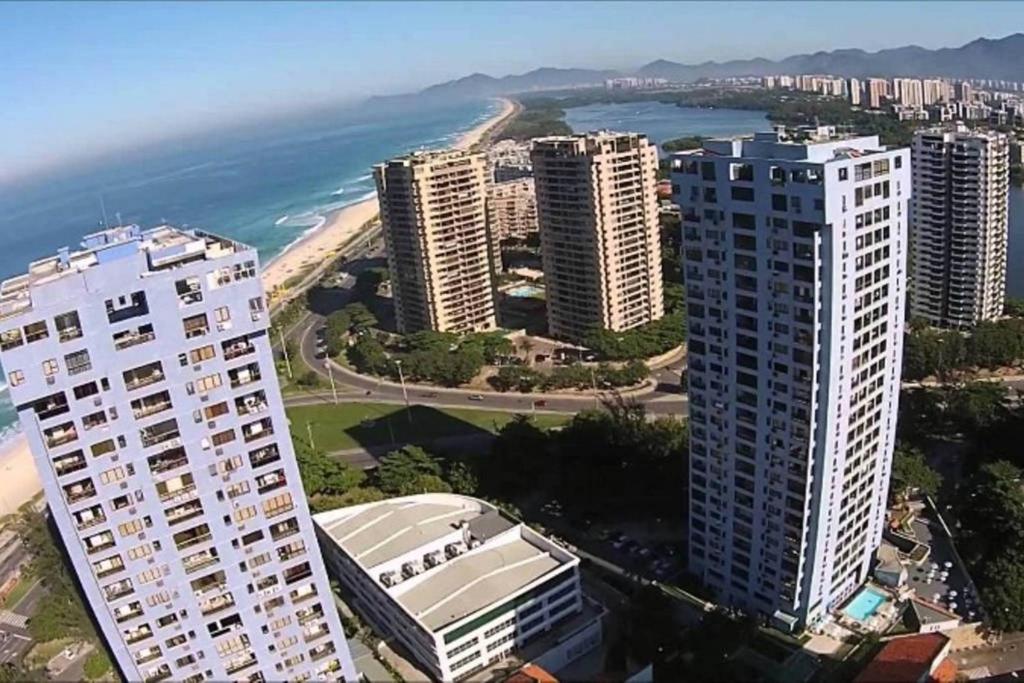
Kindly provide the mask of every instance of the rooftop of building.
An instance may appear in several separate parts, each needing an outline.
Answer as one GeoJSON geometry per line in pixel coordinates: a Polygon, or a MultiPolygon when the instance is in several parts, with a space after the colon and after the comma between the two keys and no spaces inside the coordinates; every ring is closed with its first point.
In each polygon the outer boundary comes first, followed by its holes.
{"type": "Polygon", "coordinates": [[[419,149],[400,156],[394,157],[376,165],[375,168],[384,168],[390,166],[424,166],[430,164],[438,164],[448,162],[460,162],[473,159],[477,159],[482,162],[486,159],[484,152],[466,149],[442,148],[444,149],[419,149]]]}
{"type": "Polygon", "coordinates": [[[197,260],[212,260],[251,248],[226,238],[201,231],[164,225],[143,231],[137,224],[109,228],[85,235],[81,243],[81,249],[73,251],[66,247],[62,248],[54,255],[30,263],[27,273],[6,279],[0,285],[0,319],[31,309],[31,290],[71,274],[80,273],[88,269],[142,253],[146,256],[148,271],[155,272],[169,269],[197,260]]]}
{"type": "Polygon", "coordinates": [[[623,144],[627,145],[626,149],[634,149],[640,147],[646,147],[651,145],[646,133],[617,131],[606,129],[562,135],[554,135],[533,139],[533,152],[571,149],[577,152],[593,152],[603,147],[602,151],[627,151],[620,149],[608,149],[613,145],[620,148],[623,144]]]}
{"type": "Polygon", "coordinates": [[[772,131],[755,133],[751,135],[703,140],[702,148],[673,154],[673,158],[686,158],[694,155],[732,158],[767,159],[799,162],[824,163],[837,160],[857,158],[888,150],[880,142],[877,135],[865,136],[848,135],[832,126],[808,127],[787,130],[780,127],[772,131]]]}
{"type": "Polygon", "coordinates": [[[855,679],[855,683],[916,683],[923,680],[931,680],[952,682],[956,676],[955,664],[951,666],[944,661],[950,642],[948,637],[939,633],[929,633],[895,638],[889,641],[868,664],[855,679]]]}
{"type": "Polygon", "coordinates": [[[573,555],[483,501],[453,494],[421,494],[320,513],[313,517],[320,529],[350,557],[400,605],[429,630],[435,631],[493,604],[540,580],[576,559],[573,555]],[[418,571],[406,578],[403,566],[409,562],[416,562],[418,571]],[[384,582],[385,574],[395,577],[391,585],[384,582]],[[425,557],[432,554],[436,562],[432,567],[425,557]],[[446,540],[444,552],[438,553],[438,544],[446,540]],[[449,555],[447,547],[460,545],[449,555]],[[394,561],[404,559],[401,567],[396,567],[394,561]]]}

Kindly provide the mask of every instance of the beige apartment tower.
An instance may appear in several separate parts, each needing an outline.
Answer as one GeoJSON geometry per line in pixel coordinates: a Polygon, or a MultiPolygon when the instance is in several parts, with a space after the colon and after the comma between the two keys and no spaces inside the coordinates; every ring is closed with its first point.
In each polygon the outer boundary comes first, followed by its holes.
{"type": "Polygon", "coordinates": [[[660,253],[660,239],[656,190],[658,162],[656,149],[643,134],[604,132],[542,138],[535,141],[532,153],[550,335],[579,342],[591,329],[627,330],[661,318],[664,314],[660,253]]]}
{"type": "Polygon", "coordinates": [[[964,330],[1001,315],[1004,305],[1007,264],[1009,155],[1007,136],[1001,133],[971,130],[960,124],[951,127],[917,131],[912,148],[913,192],[911,204],[910,238],[911,314],[937,326],[964,330]]]}
{"type": "Polygon", "coordinates": [[[397,327],[403,334],[424,330],[447,331],[459,333],[492,330],[497,327],[486,211],[486,161],[483,154],[466,151],[432,151],[415,153],[391,160],[374,168],[393,293],[397,327]]]}

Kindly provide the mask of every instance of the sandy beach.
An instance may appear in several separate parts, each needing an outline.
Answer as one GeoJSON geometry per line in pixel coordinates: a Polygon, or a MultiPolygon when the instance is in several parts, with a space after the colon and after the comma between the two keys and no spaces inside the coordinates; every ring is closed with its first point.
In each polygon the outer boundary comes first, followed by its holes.
{"type": "Polygon", "coordinates": [[[19,507],[30,500],[41,491],[42,487],[25,434],[18,434],[5,443],[0,450],[0,501],[0,516],[17,512],[19,507]]]}
{"type": "MultiPolygon", "coordinates": [[[[375,196],[330,213],[323,227],[312,232],[266,265],[263,271],[264,285],[273,302],[275,293],[286,294],[283,285],[297,276],[305,276],[312,272],[320,265],[332,259],[343,245],[359,233],[360,229],[378,216],[378,204],[375,196]]],[[[495,115],[463,134],[453,146],[458,149],[467,149],[478,143],[490,130],[511,115],[515,109],[511,101],[502,98],[502,109],[495,115]]]]}

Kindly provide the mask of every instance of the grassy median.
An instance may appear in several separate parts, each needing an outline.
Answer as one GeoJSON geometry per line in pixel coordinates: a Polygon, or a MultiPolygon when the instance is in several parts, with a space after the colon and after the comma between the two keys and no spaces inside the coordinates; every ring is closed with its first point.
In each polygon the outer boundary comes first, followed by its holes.
{"type": "MultiPolygon", "coordinates": [[[[293,438],[308,443],[310,430],[316,449],[328,452],[352,448],[411,443],[422,444],[439,439],[495,432],[515,417],[514,413],[498,411],[417,406],[407,409],[403,406],[375,403],[340,403],[287,408],[293,438]]],[[[563,425],[571,419],[571,415],[538,414],[532,418],[540,428],[549,428],[563,425]]]]}

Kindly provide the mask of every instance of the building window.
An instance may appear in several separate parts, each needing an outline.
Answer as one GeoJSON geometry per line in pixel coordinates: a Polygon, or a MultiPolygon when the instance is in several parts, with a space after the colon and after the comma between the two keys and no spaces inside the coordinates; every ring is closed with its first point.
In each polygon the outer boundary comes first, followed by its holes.
{"type": "Polygon", "coordinates": [[[43,372],[45,377],[50,377],[54,375],[59,371],[59,367],[56,359],[50,359],[43,361],[42,366],[43,372]]]}
{"type": "Polygon", "coordinates": [[[20,346],[24,343],[21,330],[17,328],[0,332],[0,350],[6,351],[20,346]]]}
{"type": "Polygon", "coordinates": [[[230,314],[230,310],[228,306],[223,306],[215,309],[215,321],[218,323],[224,323],[230,321],[231,317],[230,314]]]}
{"type": "Polygon", "coordinates": [[[58,334],[59,341],[63,342],[72,340],[82,336],[79,317],[76,311],[66,313],[55,316],[55,324],[58,334]]]}
{"type": "Polygon", "coordinates": [[[191,363],[193,364],[197,364],[215,357],[215,349],[213,345],[207,345],[193,350],[189,352],[191,363]]]}
{"type": "Polygon", "coordinates": [[[44,339],[48,337],[48,329],[44,320],[24,326],[25,339],[27,343],[30,343],[44,339]]]}
{"type": "Polygon", "coordinates": [[[250,260],[240,264],[235,264],[233,267],[233,275],[235,280],[237,281],[250,278],[255,277],[256,273],[254,261],[250,260]]]}
{"type": "Polygon", "coordinates": [[[24,382],[24,375],[23,371],[19,370],[15,370],[8,373],[8,380],[9,386],[14,387],[18,386],[24,382]]]}
{"type": "Polygon", "coordinates": [[[82,350],[69,354],[65,355],[64,360],[69,375],[74,375],[89,371],[92,367],[90,358],[87,350],[82,350]]]}
{"type": "Polygon", "coordinates": [[[209,330],[209,325],[207,317],[205,313],[184,318],[183,321],[184,332],[186,338],[193,338],[207,334],[209,330]]]}

